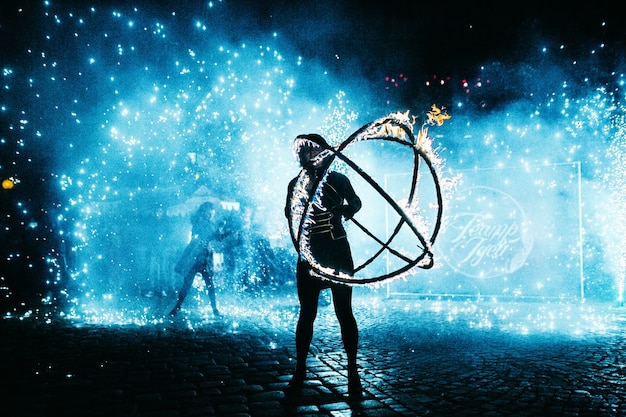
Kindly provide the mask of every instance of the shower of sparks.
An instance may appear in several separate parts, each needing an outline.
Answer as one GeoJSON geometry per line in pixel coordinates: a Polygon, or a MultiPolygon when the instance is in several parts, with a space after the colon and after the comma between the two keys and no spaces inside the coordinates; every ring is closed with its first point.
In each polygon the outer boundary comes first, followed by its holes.
{"type": "MultiPolygon", "coordinates": [[[[291,155],[291,142],[298,133],[318,131],[335,143],[372,116],[432,103],[408,103],[398,94],[419,78],[408,70],[369,86],[361,79],[334,79],[331,70],[296,53],[285,32],[242,31],[236,41],[222,13],[228,6],[221,1],[204,3],[202,12],[183,7],[147,7],[46,1],[3,8],[3,41],[10,37],[1,60],[0,126],[3,268],[0,278],[0,297],[12,304],[7,317],[48,317],[40,304],[68,319],[103,324],[161,324],[180,282],[170,269],[188,234],[188,218],[166,214],[205,187],[216,200],[241,203],[240,215],[249,213],[248,232],[265,237],[268,242],[258,250],[272,258],[273,268],[257,264],[249,241],[239,263],[225,266],[237,275],[218,274],[218,298],[238,291],[266,298],[281,297],[293,289],[289,235],[282,212],[287,182],[298,169],[291,155]],[[29,291],[38,295],[34,308],[27,304],[29,291]],[[272,276],[272,283],[264,281],[264,272],[272,276]]],[[[453,100],[445,106],[454,117],[437,131],[430,144],[446,161],[447,179],[462,171],[503,168],[500,183],[511,195],[522,184],[532,191],[526,202],[535,207],[556,190],[564,196],[542,208],[558,213],[562,206],[581,208],[580,236],[565,242],[559,231],[580,225],[555,224],[539,237],[548,254],[539,276],[522,288],[501,281],[498,291],[515,302],[445,304],[445,314],[476,329],[499,325],[524,334],[561,327],[581,334],[613,326],[614,318],[608,313],[563,299],[557,277],[581,267],[585,297],[622,304],[626,279],[626,108],[623,104],[624,69],[610,57],[623,54],[600,43],[572,58],[573,45],[536,46],[535,70],[495,63],[481,67],[474,76],[457,80],[436,76],[423,83],[426,89],[446,88],[453,100]],[[558,177],[527,178],[539,167],[556,165],[581,167],[580,202],[559,188],[576,183],[571,174],[563,184],[558,177]],[[541,304],[529,315],[518,305],[532,288],[541,304]]],[[[369,150],[364,168],[403,168],[385,146],[369,150]]],[[[466,294],[455,273],[443,266],[428,273],[448,284],[449,295],[466,294]]],[[[292,313],[270,304],[260,311],[278,326],[293,320],[292,313]]],[[[207,306],[201,282],[190,291],[190,305],[207,306]]],[[[190,327],[211,319],[211,313],[199,308],[188,321],[190,327]]],[[[225,310],[243,319],[251,312],[231,300],[225,310]]],[[[435,286],[434,278],[420,281],[407,276],[406,285],[435,286]]],[[[543,213],[527,213],[538,231],[543,213]]],[[[448,114],[433,110],[436,124],[448,114]]],[[[457,184],[450,180],[443,188],[452,189],[457,184]]],[[[418,309],[409,307],[406,314],[417,314],[418,309]]]]}

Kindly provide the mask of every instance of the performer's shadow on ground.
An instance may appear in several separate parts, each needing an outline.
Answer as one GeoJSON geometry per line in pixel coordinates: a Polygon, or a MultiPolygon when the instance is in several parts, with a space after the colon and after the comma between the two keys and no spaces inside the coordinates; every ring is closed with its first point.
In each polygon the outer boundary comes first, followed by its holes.
{"type": "Polygon", "coordinates": [[[355,417],[360,416],[364,411],[362,403],[372,399],[371,395],[364,391],[361,397],[353,398],[348,394],[347,389],[343,390],[338,387],[329,388],[316,381],[308,381],[304,385],[301,390],[294,392],[286,390],[282,403],[285,410],[290,415],[295,415],[302,412],[305,407],[313,407],[320,409],[325,405],[341,403],[347,403],[352,412],[350,416],[355,417]]]}

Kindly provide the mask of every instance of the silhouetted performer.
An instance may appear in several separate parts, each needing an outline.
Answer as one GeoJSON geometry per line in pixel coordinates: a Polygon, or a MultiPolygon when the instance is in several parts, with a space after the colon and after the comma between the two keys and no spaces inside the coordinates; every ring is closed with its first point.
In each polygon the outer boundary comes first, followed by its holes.
{"type": "Polygon", "coordinates": [[[185,249],[182,256],[176,265],[175,271],[184,277],[182,286],[178,293],[178,300],[174,308],[171,310],[170,315],[173,316],[179,311],[184,300],[188,292],[191,287],[196,274],[201,274],[207,287],[213,312],[216,317],[220,315],[216,304],[215,289],[213,281],[213,255],[212,242],[221,240],[220,225],[216,222],[215,217],[216,211],[212,202],[206,202],[201,205],[195,214],[191,217],[192,229],[192,237],[190,242],[185,249]]]}
{"type": "Polygon", "coordinates": [[[300,308],[296,331],[296,352],[297,360],[296,369],[288,388],[288,393],[293,394],[301,390],[306,374],[306,360],[313,335],[313,326],[317,313],[320,291],[326,288],[331,289],[335,312],[340,324],[342,339],[347,356],[349,393],[352,398],[359,398],[363,395],[357,365],[358,327],[352,311],[352,287],[324,280],[311,274],[311,266],[305,259],[300,250],[308,250],[317,264],[351,275],[354,273],[354,262],[341,217],[349,219],[361,208],[361,202],[347,177],[340,173],[326,170],[332,161],[330,147],[322,136],[315,134],[298,136],[294,143],[294,150],[302,167],[300,174],[289,182],[285,212],[291,226],[298,227],[302,213],[298,214],[299,209],[306,210],[312,197],[313,214],[310,220],[304,222],[305,233],[310,237],[308,248],[300,248],[299,242],[295,242],[299,256],[296,271],[298,296],[300,308]],[[315,184],[319,180],[322,185],[321,193],[315,196],[315,184]]]}

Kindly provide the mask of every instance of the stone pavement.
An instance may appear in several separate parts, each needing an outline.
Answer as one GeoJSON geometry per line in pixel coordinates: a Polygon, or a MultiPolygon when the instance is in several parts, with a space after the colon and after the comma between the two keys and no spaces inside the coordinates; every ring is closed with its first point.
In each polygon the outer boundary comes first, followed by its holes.
{"type": "Polygon", "coordinates": [[[146,416],[163,417],[230,416],[626,416],[626,359],[624,329],[626,311],[621,307],[578,304],[501,303],[465,300],[385,299],[365,295],[355,297],[355,313],[360,325],[359,361],[365,394],[361,402],[348,399],[345,358],[332,306],[321,307],[316,325],[307,381],[301,396],[286,399],[283,391],[294,368],[294,332],[297,304],[293,298],[220,299],[223,316],[215,319],[200,308],[184,310],[175,319],[116,324],[94,322],[87,317],[59,320],[5,318],[0,322],[2,389],[2,416],[146,416]]]}

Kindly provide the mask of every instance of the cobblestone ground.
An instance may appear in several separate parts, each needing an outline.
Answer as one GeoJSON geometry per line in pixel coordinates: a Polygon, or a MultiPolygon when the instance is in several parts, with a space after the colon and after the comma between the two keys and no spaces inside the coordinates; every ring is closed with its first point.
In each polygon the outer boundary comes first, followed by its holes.
{"type": "Polygon", "coordinates": [[[5,318],[0,324],[3,416],[157,416],[162,417],[227,416],[626,416],[626,360],[624,330],[626,311],[619,307],[578,304],[501,304],[489,302],[376,299],[364,296],[355,298],[355,313],[360,325],[359,361],[365,394],[362,402],[348,400],[345,356],[332,306],[320,308],[305,386],[301,396],[286,399],[283,391],[294,368],[294,333],[297,305],[293,299],[254,299],[222,301],[222,317],[216,318],[199,311],[183,310],[175,320],[160,320],[123,324],[100,323],[85,319],[46,320],[5,318]]]}

